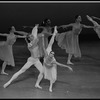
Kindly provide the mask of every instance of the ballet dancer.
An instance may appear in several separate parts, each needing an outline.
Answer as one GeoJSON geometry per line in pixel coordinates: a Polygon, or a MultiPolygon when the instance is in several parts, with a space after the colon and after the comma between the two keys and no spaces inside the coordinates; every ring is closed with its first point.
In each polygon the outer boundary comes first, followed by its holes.
{"type": "Polygon", "coordinates": [[[25,36],[15,35],[14,32],[15,29],[13,25],[10,29],[10,33],[9,34],[5,33],[1,34],[3,33],[0,33],[0,36],[6,36],[7,38],[7,40],[5,41],[1,41],[0,44],[0,58],[3,62],[4,61],[2,65],[1,74],[3,74],[7,75],[9,74],[5,72],[5,69],[7,65],[10,65],[14,67],[15,65],[15,63],[13,55],[13,47],[12,47],[16,41],[17,38],[25,38],[25,36]]]}
{"type": "Polygon", "coordinates": [[[66,25],[64,25],[58,26],[64,28],[72,27],[72,30],[64,32],[60,34],[59,33],[56,35],[56,39],[58,43],[58,46],[61,47],[61,48],[66,50],[66,53],[68,53],[68,57],[67,64],[74,64],[71,62],[72,56],[77,57],[81,57],[81,53],[79,45],[79,38],[78,38],[80,33],[82,30],[82,28],[92,28],[94,27],[84,25],[80,23],[82,20],[80,15],[76,15],[78,16],[75,16],[75,23],[73,23],[66,25]]]}
{"type": "MultiPolygon", "coordinates": [[[[50,80],[50,82],[49,91],[52,92],[52,90],[53,82],[54,84],[57,79],[57,64],[59,66],[66,67],[70,69],[72,72],[72,68],[66,65],[60,63],[56,61],[56,59],[54,57],[54,52],[52,50],[52,46],[54,42],[54,39],[57,33],[57,27],[55,26],[54,32],[52,36],[48,45],[47,49],[45,49],[44,42],[43,43],[45,55],[44,59],[43,68],[43,73],[39,75],[41,75],[38,79],[36,84],[36,88],[38,85],[41,90],[43,88],[39,85],[41,81],[43,78],[44,75],[44,78],[50,80]]],[[[44,40],[42,37],[43,41],[44,41],[44,40]]]]}

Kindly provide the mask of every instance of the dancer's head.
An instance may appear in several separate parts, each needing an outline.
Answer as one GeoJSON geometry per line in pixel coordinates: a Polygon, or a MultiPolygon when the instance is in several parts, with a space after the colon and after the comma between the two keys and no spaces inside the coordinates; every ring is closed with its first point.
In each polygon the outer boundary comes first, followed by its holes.
{"type": "Polygon", "coordinates": [[[54,53],[55,54],[52,50],[49,54],[50,57],[54,57],[54,53]]]}
{"type": "Polygon", "coordinates": [[[35,38],[34,37],[31,33],[29,36],[29,40],[31,41],[35,38]]]}
{"type": "Polygon", "coordinates": [[[82,20],[81,16],[80,15],[76,15],[75,18],[75,22],[81,22],[82,20]]]}
{"type": "Polygon", "coordinates": [[[27,35],[25,39],[27,43],[30,43],[34,38],[34,36],[30,33],[28,34],[27,35]]]}
{"type": "Polygon", "coordinates": [[[9,28],[8,29],[10,33],[14,33],[15,29],[15,27],[13,26],[9,28]]]}
{"type": "Polygon", "coordinates": [[[45,18],[41,24],[41,26],[46,26],[44,27],[48,26],[51,26],[51,20],[48,18],[46,18],[46,20],[45,18]]]}

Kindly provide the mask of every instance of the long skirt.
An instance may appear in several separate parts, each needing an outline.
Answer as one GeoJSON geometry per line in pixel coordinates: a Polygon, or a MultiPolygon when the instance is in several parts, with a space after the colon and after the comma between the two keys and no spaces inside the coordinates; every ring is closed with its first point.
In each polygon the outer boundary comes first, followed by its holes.
{"type": "Polygon", "coordinates": [[[44,63],[43,68],[44,66],[44,78],[49,80],[53,82],[54,83],[57,79],[57,65],[56,64],[52,64],[54,65],[50,68],[46,67],[44,63]]]}
{"type": "Polygon", "coordinates": [[[66,53],[71,54],[72,54],[76,57],[81,57],[81,52],[79,46],[78,35],[75,35],[72,31],[68,31],[57,35],[56,37],[57,43],[58,41],[58,46],[61,47],[61,48],[66,50],[66,53]]]}
{"type": "Polygon", "coordinates": [[[7,41],[2,41],[4,42],[0,42],[0,59],[3,61],[7,62],[8,65],[15,66],[15,64],[13,54],[12,45],[9,45],[5,42],[7,41]]]}

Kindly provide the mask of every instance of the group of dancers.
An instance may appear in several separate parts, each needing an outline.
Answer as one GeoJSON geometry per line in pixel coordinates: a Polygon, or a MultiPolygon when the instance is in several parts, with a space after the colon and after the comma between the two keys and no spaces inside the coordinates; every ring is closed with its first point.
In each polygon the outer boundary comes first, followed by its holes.
{"type": "Polygon", "coordinates": [[[6,36],[8,40],[0,42],[0,59],[4,61],[2,65],[2,67],[1,74],[5,74],[7,75],[9,74],[5,72],[5,69],[7,65],[15,66],[12,47],[14,43],[15,43],[17,38],[24,38],[27,44],[28,50],[29,50],[31,55],[27,60],[27,61],[24,65],[19,71],[15,73],[9,81],[3,85],[4,88],[8,87],[11,83],[13,81],[20,75],[23,73],[33,65],[38,69],[39,73],[35,86],[37,88],[43,89],[42,88],[40,85],[41,80],[44,78],[50,80],[50,82],[49,91],[52,92],[53,82],[54,84],[57,79],[57,65],[62,67],[66,67],[69,68],[70,71],[74,71],[73,70],[68,64],[73,64],[71,61],[72,56],[77,57],[81,57],[81,52],[79,46],[78,36],[83,28],[93,28],[99,37],[100,39],[100,25],[92,18],[96,19],[100,19],[98,18],[93,16],[91,17],[87,15],[86,14],[87,19],[93,23],[93,26],[88,26],[80,23],[82,20],[80,15],[77,15],[75,18],[75,23],[72,23],[68,25],[64,25],[51,27],[51,23],[50,19],[46,19],[41,23],[43,24],[36,24],[32,29],[31,33],[29,33],[22,31],[17,31],[13,25],[10,30],[10,34],[3,33],[5,34],[0,33],[1,36],[6,36]],[[62,64],[56,61],[55,57],[54,56],[55,53],[54,52],[52,49],[53,44],[56,39],[57,42],[59,47],[66,50],[66,53],[68,53],[68,56],[67,65],[62,64]],[[72,28],[72,30],[60,33],[58,31],[59,28],[67,29],[70,25],[72,28]],[[43,58],[43,62],[40,61],[41,56],[43,58]],[[48,41],[48,37],[51,36],[50,41],[48,41]],[[14,33],[18,33],[20,35],[15,35],[14,33]],[[41,33],[40,31],[39,33],[39,29],[42,29],[41,33]]]}

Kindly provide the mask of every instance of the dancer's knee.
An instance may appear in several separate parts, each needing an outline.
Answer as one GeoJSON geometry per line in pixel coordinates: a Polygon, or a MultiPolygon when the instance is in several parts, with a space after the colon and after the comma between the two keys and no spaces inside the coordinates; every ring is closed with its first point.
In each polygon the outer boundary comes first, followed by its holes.
{"type": "Polygon", "coordinates": [[[41,72],[38,76],[38,78],[43,77],[43,73],[41,72]]]}

